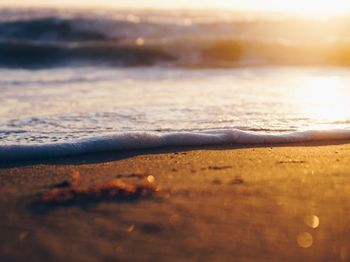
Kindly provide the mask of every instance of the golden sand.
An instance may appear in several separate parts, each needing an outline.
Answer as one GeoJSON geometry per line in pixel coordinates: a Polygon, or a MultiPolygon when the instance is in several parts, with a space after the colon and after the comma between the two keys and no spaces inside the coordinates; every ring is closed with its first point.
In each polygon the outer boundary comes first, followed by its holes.
{"type": "Polygon", "coordinates": [[[308,145],[255,148],[184,150],[174,152],[164,151],[133,152],[126,154],[110,154],[103,156],[88,156],[77,159],[63,159],[42,163],[0,169],[0,260],[33,261],[45,260],[60,261],[266,261],[348,261],[350,256],[350,144],[345,143],[336,145],[308,145]],[[80,180],[86,184],[102,184],[115,179],[130,183],[146,180],[159,186],[161,190],[152,197],[130,202],[104,202],[79,204],[52,208],[34,206],[33,200],[37,194],[70,179],[75,172],[80,172],[80,180]]]}

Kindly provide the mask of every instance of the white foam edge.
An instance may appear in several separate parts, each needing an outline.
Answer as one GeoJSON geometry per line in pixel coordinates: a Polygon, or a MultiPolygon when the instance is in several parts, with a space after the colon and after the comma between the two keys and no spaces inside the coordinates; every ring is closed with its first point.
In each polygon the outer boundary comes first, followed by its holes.
{"type": "Polygon", "coordinates": [[[0,162],[15,161],[72,156],[113,151],[122,151],[168,147],[178,147],[191,146],[195,147],[221,145],[241,145],[245,144],[260,145],[321,141],[350,140],[350,130],[344,129],[340,130],[312,130],[278,134],[264,134],[257,132],[250,132],[238,130],[213,130],[193,132],[138,132],[118,133],[111,135],[79,139],[73,141],[43,144],[17,145],[0,145],[0,162]]]}

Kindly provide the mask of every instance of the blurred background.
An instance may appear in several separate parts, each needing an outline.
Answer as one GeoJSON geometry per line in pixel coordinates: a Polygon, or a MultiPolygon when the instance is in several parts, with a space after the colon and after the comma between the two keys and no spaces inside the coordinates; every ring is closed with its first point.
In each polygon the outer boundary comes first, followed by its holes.
{"type": "Polygon", "coordinates": [[[151,1],[93,0],[67,1],[15,0],[11,1],[0,1],[0,104],[0,141],[7,144],[48,143],[133,131],[189,131],[213,129],[237,129],[258,132],[282,133],[308,129],[349,128],[350,111],[346,101],[350,101],[349,80],[350,42],[350,1],[260,1],[256,0],[178,1],[168,3],[158,0],[151,1]]]}

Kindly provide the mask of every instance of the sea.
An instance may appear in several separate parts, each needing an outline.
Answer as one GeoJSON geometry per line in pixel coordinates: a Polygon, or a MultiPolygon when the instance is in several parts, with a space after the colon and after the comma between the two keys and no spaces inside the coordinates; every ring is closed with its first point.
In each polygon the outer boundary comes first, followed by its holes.
{"type": "Polygon", "coordinates": [[[192,10],[85,10],[0,8],[0,161],[7,161],[49,157],[61,157],[109,151],[121,151],[163,147],[289,143],[314,141],[350,139],[350,18],[338,17],[325,20],[275,14],[246,14],[228,11],[192,10]]]}

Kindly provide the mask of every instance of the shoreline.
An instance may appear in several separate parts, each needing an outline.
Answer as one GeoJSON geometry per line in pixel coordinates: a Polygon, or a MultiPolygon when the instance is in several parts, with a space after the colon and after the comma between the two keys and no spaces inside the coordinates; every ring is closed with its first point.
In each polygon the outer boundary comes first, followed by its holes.
{"type": "Polygon", "coordinates": [[[137,260],[146,261],[154,259],[174,261],[213,260],[234,261],[249,261],[264,260],[275,261],[316,260],[347,261],[350,257],[350,242],[348,220],[350,216],[350,205],[348,199],[350,192],[350,174],[349,163],[350,141],[344,141],[331,145],[323,143],[305,143],[282,146],[278,145],[231,148],[172,149],[148,150],[135,152],[107,154],[98,159],[94,155],[60,159],[0,168],[0,212],[1,216],[0,257],[2,261],[48,260],[53,261],[93,261],[110,260],[133,261],[137,260]],[[161,190],[151,198],[130,202],[103,202],[93,204],[64,206],[36,212],[29,208],[36,194],[47,191],[51,186],[66,180],[78,169],[83,183],[102,183],[116,178],[126,181],[139,180],[138,176],[153,176],[161,190]]]}
{"type": "Polygon", "coordinates": [[[168,154],[182,152],[208,150],[235,150],[246,149],[263,148],[270,149],[268,148],[303,147],[314,147],[333,146],[350,144],[350,139],[335,139],[330,140],[314,141],[302,142],[280,143],[252,144],[213,145],[193,146],[178,146],[160,147],[140,149],[133,149],[121,151],[119,150],[113,150],[91,153],[85,153],[78,155],[73,155],[53,157],[43,157],[39,159],[10,160],[8,161],[0,161],[0,168],[1,169],[40,165],[60,165],[99,164],[106,162],[116,161],[138,156],[154,154],[168,154]]]}
{"type": "Polygon", "coordinates": [[[0,146],[0,167],[9,163],[33,162],[44,159],[63,159],[84,157],[90,155],[98,158],[102,155],[108,154],[112,155],[116,153],[121,155],[133,153],[140,154],[144,152],[162,152],[162,150],[193,150],[211,148],[228,148],[228,149],[252,147],[290,146],[297,145],[318,145],[344,143],[350,141],[350,129],[310,130],[298,131],[287,133],[274,134],[266,133],[252,132],[236,129],[220,129],[218,130],[208,130],[188,132],[133,132],[119,133],[94,137],[77,139],[73,141],[67,141],[51,143],[33,144],[4,145],[0,146]]]}

